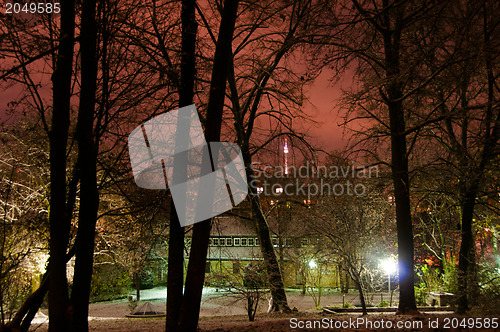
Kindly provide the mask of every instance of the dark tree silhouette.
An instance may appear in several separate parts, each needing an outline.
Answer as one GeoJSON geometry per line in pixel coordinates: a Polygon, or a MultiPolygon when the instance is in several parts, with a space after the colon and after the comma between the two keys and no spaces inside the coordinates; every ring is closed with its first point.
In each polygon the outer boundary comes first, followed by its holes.
{"type": "MultiPolygon", "coordinates": [[[[377,163],[389,166],[391,170],[396,209],[399,269],[400,297],[398,312],[402,314],[416,312],[414,289],[415,280],[414,271],[414,246],[410,194],[409,161],[423,129],[429,125],[443,120],[444,116],[440,114],[437,106],[417,94],[430,84],[438,74],[426,66],[421,66],[428,53],[434,50],[447,39],[445,35],[437,36],[436,32],[445,18],[446,2],[432,1],[375,1],[353,0],[336,2],[333,7],[325,1],[325,7],[321,12],[317,30],[324,31],[325,38],[321,32],[316,35],[314,44],[329,45],[328,62],[332,68],[345,72],[346,66],[350,68],[362,84],[345,98],[348,111],[346,124],[355,119],[371,124],[369,130],[358,130],[352,150],[375,158],[377,163]],[[429,107],[421,107],[422,103],[429,107]],[[390,151],[390,157],[385,154],[390,151]],[[425,43],[425,47],[418,46],[425,43]]],[[[450,65],[450,55],[444,55],[443,67],[450,65]]]]}
{"type": "MultiPolygon", "coordinates": [[[[180,316],[181,308],[179,300],[183,298],[184,252],[184,230],[180,225],[173,201],[172,200],[170,208],[169,253],[168,257],[167,304],[166,331],[176,331],[180,316]]],[[[179,107],[187,106],[193,104],[195,75],[195,53],[197,26],[195,16],[196,0],[184,0],[182,3],[181,22],[182,26],[182,37],[181,47],[182,51],[181,62],[181,71],[179,93],[179,107]]],[[[175,156],[174,165],[177,173],[186,172],[187,161],[179,159],[184,156],[175,156]]],[[[182,137],[178,137],[175,142],[181,142],[182,137]]],[[[186,133],[179,133],[180,136],[186,133]]]]}
{"type": "MultiPolygon", "coordinates": [[[[260,152],[266,151],[267,145],[278,140],[284,135],[304,143],[304,135],[293,129],[293,124],[301,120],[308,121],[307,116],[301,111],[304,101],[302,87],[311,80],[314,75],[308,72],[305,80],[298,68],[287,68],[288,57],[293,57],[295,51],[303,44],[310,32],[306,31],[311,5],[310,1],[296,1],[292,3],[283,3],[279,1],[270,1],[261,9],[261,4],[254,3],[246,4],[249,8],[249,23],[241,22],[242,28],[238,30],[241,41],[236,44],[229,75],[229,97],[237,141],[241,148],[247,174],[247,183],[254,183],[255,176],[252,166],[253,157],[260,152]],[[260,35],[259,28],[267,25],[280,31],[279,36],[274,35],[268,36],[264,33],[260,35]],[[265,118],[274,123],[267,133],[258,127],[257,121],[265,118]],[[246,53],[253,47],[263,50],[258,54],[249,58],[246,53]],[[240,67],[249,68],[249,74],[241,71],[240,67]]],[[[269,282],[272,299],[272,311],[290,311],[282,276],[270,234],[270,229],[255,186],[249,186],[249,197],[257,235],[269,282]]]]}
{"type": "Polygon", "coordinates": [[[449,45],[443,45],[435,52],[429,54],[428,61],[437,73],[441,70],[438,55],[448,52],[454,55],[455,63],[440,74],[429,91],[439,102],[439,108],[444,120],[432,127],[435,133],[432,138],[441,148],[436,153],[436,159],[444,162],[458,185],[450,190],[448,195],[455,195],[460,207],[460,227],[461,239],[458,269],[458,290],[457,312],[462,314],[470,309],[471,302],[477,297],[479,290],[477,275],[477,264],[474,234],[474,219],[475,209],[485,187],[488,172],[492,170],[491,162],[498,156],[498,145],[500,137],[500,119],[499,108],[495,106],[498,99],[497,76],[499,44],[492,41],[500,34],[498,17],[492,13],[498,10],[498,3],[487,0],[450,5],[448,9],[453,18],[447,22],[447,29],[459,32],[450,37],[449,45]]]}
{"type": "Polygon", "coordinates": [[[71,295],[71,331],[88,331],[88,308],[93,267],[95,230],[99,203],[97,176],[97,146],[94,134],[94,121],[96,98],[97,74],[97,54],[96,49],[97,37],[96,14],[96,0],[84,0],[82,3],[80,39],[81,53],[81,82],[77,129],[79,167],[80,181],[80,200],[76,248],[74,277],[71,295]]]}
{"type": "Polygon", "coordinates": [[[51,209],[49,217],[50,233],[50,263],[49,298],[49,331],[60,332],[69,330],[68,293],[68,285],[66,275],[66,252],[68,244],[69,228],[66,206],[66,152],[70,119],[70,105],[73,62],[73,55],[75,20],[75,2],[70,0],[61,3],[61,20],[60,43],[54,72],[52,76],[53,88],[53,106],[52,125],[49,132],[50,148],[50,203],[51,209]]]}
{"type": "MultiPolygon", "coordinates": [[[[219,141],[220,139],[226,85],[228,70],[228,64],[231,58],[232,42],[238,6],[238,0],[226,0],[224,4],[217,43],[216,45],[209,96],[209,101],[207,107],[207,115],[205,129],[205,137],[207,142],[219,141]]],[[[211,220],[205,220],[194,225],[193,229],[192,242],[186,278],[185,288],[180,315],[179,328],[180,331],[196,331],[198,323],[203,284],[205,275],[205,269],[211,226],[211,220]]]]}

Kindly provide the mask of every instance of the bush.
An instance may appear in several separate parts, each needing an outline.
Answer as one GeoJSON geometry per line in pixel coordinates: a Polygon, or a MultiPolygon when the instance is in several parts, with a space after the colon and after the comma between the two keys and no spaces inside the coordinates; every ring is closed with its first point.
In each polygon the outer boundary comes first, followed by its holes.
{"type": "Polygon", "coordinates": [[[376,305],[379,307],[389,307],[389,302],[388,302],[384,300],[378,303],[380,304],[376,305]]]}
{"type": "Polygon", "coordinates": [[[419,306],[426,306],[427,304],[427,300],[429,295],[429,291],[427,288],[425,283],[420,283],[419,287],[415,286],[415,296],[416,304],[419,306]]]}
{"type": "Polygon", "coordinates": [[[21,305],[25,299],[31,292],[31,286],[32,282],[30,274],[24,274],[22,268],[9,273],[2,279],[0,284],[2,300],[1,305],[2,315],[5,315],[5,319],[10,319],[12,316],[21,305]]]}
{"type": "Polygon", "coordinates": [[[482,264],[479,274],[479,284],[480,288],[479,293],[473,304],[472,313],[477,312],[478,315],[491,315],[498,316],[500,313],[500,306],[491,304],[500,303],[500,270],[496,264],[482,264]]]}

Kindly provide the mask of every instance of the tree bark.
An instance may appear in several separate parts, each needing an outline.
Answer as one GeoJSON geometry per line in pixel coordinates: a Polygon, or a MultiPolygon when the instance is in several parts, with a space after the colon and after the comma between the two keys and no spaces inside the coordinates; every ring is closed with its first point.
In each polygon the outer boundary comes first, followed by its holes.
{"type": "Polygon", "coordinates": [[[469,282],[472,276],[471,272],[474,267],[474,243],[472,229],[472,223],[475,204],[476,192],[474,191],[470,191],[465,194],[463,198],[461,218],[462,223],[461,232],[461,238],[462,240],[459,253],[458,278],[458,286],[461,291],[458,295],[457,304],[457,311],[459,314],[463,314],[467,312],[469,308],[469,304],[468,297],[471,284],[469,282]]]}
{"type": "Polygon", "coordinates": [[[75,4],[73,0],[61,2],[61,18],[60,45],[56,61],[56,67],[52,76],[53,88],[53,104],[52,125],[49,133],[50,149],[50,207],[49,220],[50,238],[49,242],[50,250],[50,258],[52,266],[49,284],[49,332],[69,331],[68,318],[68,289],[66,273],[66,254],[69,232],[69,225],[66,213],[66,148],[68,136],[70,108],[73,55],[73,44],[75,24],[75,4]]]}
{"type": "Polygon", "coordinates": [[[88,331],[88,308],[93,267],[95,232],[99,201],[96,170],[97,160],[97,145],[94,140],[93,136],[96,95],[97,73],[96,42],[97,38],[96,15],[96,0],[84,0],[82,4],[81,27],[81,84],[77,131],[80,168],[80,204],[76,243],[75,268],[71,299],[72,311],[72,331],[88,331]]]}
{"type": "Polygon", "coordinates": [[[179,303],[182,303],[183,291],[184,265],[184,230],[180,225],[176,211],[173,202],[170,203],[170,224],[168,248],[168,264],[167,287],[166,312],[166,332],[172,332],[176,331],[180,315],[180,307],[179,303]]]}
{"type": "Polygon", "coordinates": [[[389,113],[391,144],[392,174],[396,207],[398,250],[400,297],[398,313],[403,314],[416,312],[416,305],[414,291],[414,250],[410,198],[409,192],[410,188],[408,173],[408,153],[406,144],[405,125],[405,118],[402,100],[403,96],[403,84],[400,77],[400,45],[402,12],[397,12],[393,29],[383,32],[387,86],[387,98],[386,102],[389,113]]]}
{"type": "MultiPolygon", "coordinates": [[[[184,230],[180,225],[175,207],[173,201],[170,202],[170,225],[168,255],[167,295],[166,314],[166,331],[172,332],[176,331],[180,316],[180,312],[183,294],[184,258],[184,230]]],[[[187,106],[192,104],[194,95],[195,65],[195,52],[197,28],[195,17],[196,0],[184,0],[182,3],[181,17],[182,25],[182,39],[181,74],[179,92],[179,107],[187,106]]],[[[177,174],[181,172],[185,175],[187,162],[185,155],[175,157],[174,164],[174,169],[177,174]]],[[[177,137],[175,142],[182,142],[190,137],[177,137]]],[[[178,135],[181,136],[189,133],[178,132],[178,135]]]]}
{"type": "MultiPolygon", "coordinates": [[[[207,121],[205,129],[205,137],[207,142],[219,141],[220,137],[227,75],[229,68],[230,59],[232,56],[232,42],[238,6],[238,0],[225,0],[224,5],[218,38],[216,46],[212,76],[210,87],[209,100],[207,107],[207,121]]],[[[211,227],[211,219],[200,222],[194,225],[190,255],[187,272],[185,290],[183,298],[178,329],[181,331],[196,331],[199,315],[203,285],[204,281],[206,260],[211,227]]]]}

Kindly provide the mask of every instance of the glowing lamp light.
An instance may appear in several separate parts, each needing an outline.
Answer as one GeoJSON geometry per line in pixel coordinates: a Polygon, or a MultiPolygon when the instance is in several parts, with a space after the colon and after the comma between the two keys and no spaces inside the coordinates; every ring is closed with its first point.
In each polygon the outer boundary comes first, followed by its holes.
{"type": "Polygon", "coordinates": [[[391,259],[383,259],[385,260],[381,260],[380,264],[382,268],[386,274],[391,275],[395,273],[397,269],[397,265],[395,261],[391,259]]]}
{"type": "Polygon", "coordinates": [[[311,260],[308,265],[309,265],[310,268],[316,268],[317,266],[317,264],[313,261],[315,260],[311,260]]]}

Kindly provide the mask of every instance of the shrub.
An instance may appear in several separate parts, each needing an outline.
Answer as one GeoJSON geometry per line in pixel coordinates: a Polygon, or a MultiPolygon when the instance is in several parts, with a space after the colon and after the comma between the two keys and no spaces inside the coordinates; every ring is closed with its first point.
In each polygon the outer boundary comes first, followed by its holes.
{"type": "Polygon", "coordinates": [[[130,285],[130,279],[128,270],[116,264],[98,264],[94,266],[91,287],[91,301],[97,301],[111,299],[115,298],[126,292],[130,285]]]}
{"type": "Polygon", "coordinates": [[[389,302],[388,302],[384,300],[378,303],[380,304],[376,305],[379,307],[389,307],[389,302]]]}

